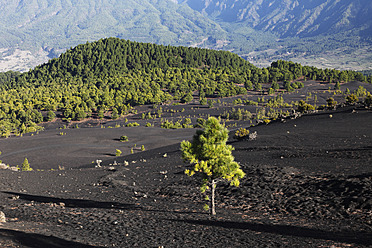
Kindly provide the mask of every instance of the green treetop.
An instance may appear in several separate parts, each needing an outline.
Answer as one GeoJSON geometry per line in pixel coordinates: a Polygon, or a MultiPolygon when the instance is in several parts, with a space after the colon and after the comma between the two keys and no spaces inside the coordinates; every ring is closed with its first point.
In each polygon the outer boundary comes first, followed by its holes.
{"type": "Polygon", "coordinates": [[[201,190],[204,194],[205,191],[210,189],[211,198],[207,197],[210,201],[211,209],[211,214],[215,216],[215,192],[216,184],[220,181],[225,180],[229,181],[232,186],[239,186],[239,179],[243,178],[245,174],[240,168],[239,164],[235,162],[232,153],[233,147],[226,144],[228,137],[228,130],[224,125],[220,124],[219,120],[211,116],[207,121],[204,127],[204,130],[198,130],[194,136],[192,141],[183,141],[181,144],[182,155],[184,160],[189,162],[194,165],[194,169],[184,171],[187,175],[191,176],[198,172],[202,177],[202,183],[201,190]]]}

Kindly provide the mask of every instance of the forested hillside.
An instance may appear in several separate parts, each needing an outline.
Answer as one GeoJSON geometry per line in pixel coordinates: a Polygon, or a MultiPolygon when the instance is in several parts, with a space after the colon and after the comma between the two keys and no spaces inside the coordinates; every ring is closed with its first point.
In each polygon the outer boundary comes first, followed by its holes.
{"type": "Polygon", "coordinates": [[[33,132],[41,128],[36,124],[46,121],[52,121],[56,116],[68,122],[72,120],[81,120],[88,117],[116,119],[131,112],[133,106],[147,104],[159,104],[171,101],[184,103],[193,100],[193,94],[198,94],[200,103],[205,104],[207,97],[224,97],[244,94],[249,90],[261,91],[261,84],[272,84],[273,91],[279,86],[275,83],[279,81],[285,82],[285,89],[290,90],[299,86],[294,80],[301,77],[328,82],[345,82],[353,80],[366,81],[371,81],[372,77],[367,78],[362,74],[351,71],[323,70],[298,64],[292,62],[280,61],[275,62],[268,68],[257,68],[237,55],[229,52],[195,48],[166,46],[144,43],[133,42],[116,38],[107,38],[95,42],[83,44],[69,50],[58,58],[20,75],[16,73],[4,73],[0,74],[2,81],[0,89],[0,135],[6,137],[12,134],[19,135],[23,133],[33,132]]]}

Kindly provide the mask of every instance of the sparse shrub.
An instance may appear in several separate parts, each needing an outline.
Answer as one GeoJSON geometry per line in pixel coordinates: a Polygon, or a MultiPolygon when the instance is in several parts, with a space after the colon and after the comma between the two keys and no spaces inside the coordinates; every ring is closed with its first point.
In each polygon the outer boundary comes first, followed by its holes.
{"type": "Polygon", "coordinates": [[[300,100],[297,107],[297,111],[304,113],[305,112],[315,110],[315,107],[313,105],[309,104],[302,100],[300,100]]]}
{"type": "Polygon", "coordinates": [[[249,135],[249,130],[248,130],[244,128],[241,128],[235,132],[234,137],[234,138],[238,140],[242,140],[243,139],[249,135]]]}
{"type": "Polygon", "coordinates": [[[185,119],[182,124],[182,127],[185,128],[192,128],[193,126],[191,124],[192,122],[190,118],[185,118],[185,119]]]}
{"type": "Polygon", "coordinates": [[[252,118],[252,113],[247,110],[242,109],[238,108],[238,109],[233,108],[232,110],[228,111],[224,111],[224,112],[221,116],[221,118],[225,119],[240,120],[250,120],[248,119],[252,118]]]}
{"type": "Polygon", "coordinates": [[[126,136],[125,135],[121,136],[119,140],[121,141],[119,142],[126,142],[130,139],[126,136]]]}
{"type": "Polygon", "coordinates": [[[136,122],[132,122],[134,123],[128,123],[127,122],[126,127],[135,127],[140,126],[140,124],[136,122]]]}
{"type": "Polygon", "coordinates": [[[178,129],[183,127],[181,123],[179,122],[181,121],[178,121],[174,123],[172,122],[174,121],[170,121],[166,120],[165,121],[161,123],[161,128],[170,129],[178,129]]]}
{"type": "Polygon", "coordinates": [[[372,105],[372,94],[368,92],[367,97],[366,97],[364,102],[367,107],[371,107],[372,105]]]}
{"type": "Polygon", "coordinates": [[[209,108],[213,108],[214,107],[214,103],[216,103],[212,100],[208,100],[207,103],[209,108]]]}
{"type": "Polygon", "coordinates": [[[186,94],[182,97],[181,102],[184,103],[188,103],[192,101],[193,99],[192,93],[190,92],[186,94]]]}
{"type": "Polygon", "coordinates": [[[355,94],[349,94],[348,96],[347,94],[346,101],[348,104],[356,104],[354,103],[358,102],[359,99],[358,98],[355,94]]]}
{"type": "Polygon", "coordinates": [[[265,97],[260,98],[259,96],[257,100],[259,104],[260,103],[265,103],[266,99],[265,101],[265,97]]]}
{"type": "Polygon", "coordinates": [[[242,99],[238,98],[239,99],[235,99],[233,102],[233,105],[238,105],[243,104],[243,103],[242,99]]]}
{"type": "Polygon", "coordinates": [[[340,83],[338,80],[335,84],[334,89],[336,90],[340,90],[340,83]]]}
{"type": "Polygon", "coordinates": [[[111,114],[111,118],[114,120],[117,120],[115,119],[119,118],[119,113],[117,109],[115,108],[114,107],[111,114]]]}
{"type": "Polygon", "coordinates": [[[117,157],[121,155],[122,153],[122,151],[118,149],[116,149],[115,157],[116,155],[117,157]]]}
{"type": "Polygon", "coordinates": [[[244,104],[247,105],[258,106],[258,102],[255,102],[251,100],[248,100],[244,101],[244,104]]]}
{"type": "Polygon", "coordinates": [[[363,86],[359,86],[357,90],[354,91],[355,95],[358,97],[365,97],[367,95],[367,91],[363,86]]]}
{"type": "Polygon", "coordinates": [[[27,158],[25,158],[23,164],[22,162],[21,171],[32,171],[33,169],[31,168],[27,158]]]}
{"type": "Polygon", "coordinates": [[[197,128],[204,128],[206,121],[206,120],[202,118],[198,118],[197,121],[197,125],[196,123],[194,127],[197,128]]]}
{"type": "Polygon", "coordinates": [[[145,146],[143,144],[141,147],[141,151],[145,151],[145,146]]]}
{"type": "Polygon", "coordinates": [[[294,82],[291,84],[292,88],[297,89],[305,87],[303,86],[305,85],[301,82],[294,82]]]}
{"type": "Polygon", "coordinates": [[[268,93],[268,95],[271,95],[275,93],[275,90],[273,88],[269,88],[268,93]]]}
{"type": "Polygon", "coordinates": [[[54,120],[56,116],[54,112],[51,110],[49,111],[48,112],[46,118],[45,116],[45,121],[48,122],[54,120]]]}
{"type": "Polygon", "coordinates": [[[327,106],[330,108],[335,108],[337,104],[337,101],[336,101],[331,97],[326,100],[327,102],[327,106]]]}
{"type": "Polygon", "coordinates": [[[207,103],[207,99],[203,97],[204,98],[200,98],[199,101],[200,105],[206,105],[207,103]]]}

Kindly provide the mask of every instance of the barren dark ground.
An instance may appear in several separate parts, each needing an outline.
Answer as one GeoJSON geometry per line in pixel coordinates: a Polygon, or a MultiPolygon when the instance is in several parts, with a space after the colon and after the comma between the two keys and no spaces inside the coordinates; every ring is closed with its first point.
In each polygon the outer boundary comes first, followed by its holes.
{"type": "MultiPolygon", "coordinates": [[[[217,189],[217,217],[210,217],[203,209],[204,201],[197,188],[199,180],[185,176],[184,171],[187,166],[181,159],[179,141],[191,138],[196,129],[165,130],[158,127],[145,128],[142,124],[147,122],[132,118],[141,123],[141,127],[127,128],[108,128],[112,123],[102,123],[106,128],[94,127],[74,129],[57,129],[58,123],[48,127],[46,131],[34,136],[14,137],[0,141],[3,162],[20,165],[26,156],[35,170],[31,172],[0,171],[0,210],[7,216],[7,222],[0,225],[0,247],[231,247],[371,247],[372,243],[372,119],[371,110],[352,106],[303,116],[297,119],[288,118],[249,128],[250,132],[257,131],[257,140],[229,141],[236,148],[233,154],[247,174],[237,189],[221,183],[217,189]],[[135,150],[135,154],[130,154],[130,149],[135,143],[138,147],[145,145],[146,151],[135,150]],[[117,140],[122,134],[129,137],[129,143],[122,143],[117,140]],[[94,168],[96,158],[103,160],[102,168],[94,168]],[[114,157],[115,149],[123,149],[123,157],[114,157]],[[119,164],[111,167],[115,160],[119,164]],[[64,170],[58,169],[58,165],[63,166],[64,170]],[[59,136],[63,131],[67,135],[59,136]]],[[[190,106],[174,106],[187,109],[181,114],[187,116],[194,113],[190,106]]],[[[240,122],[238,126],[248,127],[250,123],[240,122]]]]}

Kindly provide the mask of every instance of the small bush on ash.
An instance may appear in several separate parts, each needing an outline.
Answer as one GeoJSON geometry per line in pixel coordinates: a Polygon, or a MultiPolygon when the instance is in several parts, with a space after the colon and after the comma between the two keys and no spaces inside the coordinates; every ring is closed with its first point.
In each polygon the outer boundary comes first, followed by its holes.
{"type": "Polygon", "coordinates": [[[122,153],[122,151],[118,149],[116,149],[115,157],[116,155],[117,157],[121,155],[122,153]]]}
{"type": "Polygon", "coordinates": [[[129,140],[127,136],[123,135],[124,136],[121,136],[119,140],[121,141],[119,142],[127,142],[129,140]]]}
{"type": "Polygon", "coordinates": [[[364,102],[367,107],[371,107],[372,105],[372,94],[368,93],[366,99],[365,97],[365,101],[364,102]]]}
{"type": "Polygon", "coordinates": [[[135,127],[140,126],[140,124],[136,122],[132,122],[134,123],[130,123],[126,124],[126,127],[135,127]]]}
{"type": "Polygon", "coordinates": [[[315,107],[313,105],[309,104],[302,100],[300,100],[297,107],[297,111],[301,112],[302,113],[315,110],[315,107]]]}
{"type": "Polygon", "coordinates": [[[348,104],[353,104],[357,103],[359,99],[358,98],[355,94],[349,94],[348,96],[347,94],[346,101],[348,104]]]}
{"type": "Polygon", "coordinates": [[[337,100],[336,102],[332,97],[330,98],[329,98],[325,101],[327,101],[327,104],[328,108],[335,108],[337,104],[337,100]]]}
{"type": "Polygon", "coordinates": [[[234,139],[241,140],[247,137],[248,135],[249,137],[249,130],[248,130],[244,128],[240,128],[240,129],[236,131],[234,135],[234,139]]]}
{"type": "Polygon", "coordinates": [[[23,164],[22,162],[21,171],[32,171],[33,169],[31,168],[27,158],[25,158],[23,164]]]}

